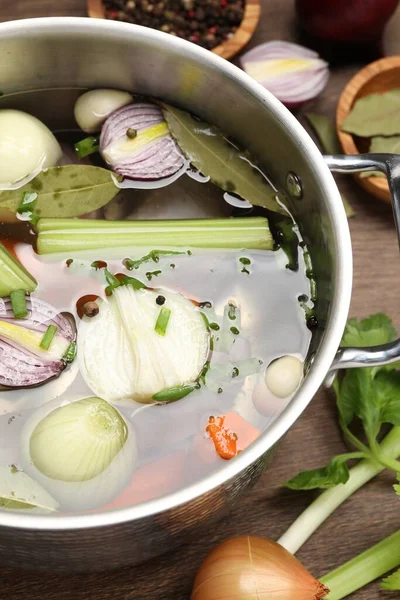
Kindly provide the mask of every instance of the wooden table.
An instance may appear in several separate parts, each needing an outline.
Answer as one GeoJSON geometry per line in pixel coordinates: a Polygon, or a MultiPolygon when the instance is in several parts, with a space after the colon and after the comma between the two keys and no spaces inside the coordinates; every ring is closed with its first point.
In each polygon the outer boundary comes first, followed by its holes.
{"type": "MultiPolygon", "coordinates": [[[[255,487],[220,524],[204,532],[202,538],[176,551],[141,566],[116,572],[65,577],[0,569],[0,600],[188,600],[194,575],[203,557],[218,542],[232,535],[253,534],[277,539],[313,498],[313,493],[296,493],[281,489],[280,484],[301,469],[319,466],[333,455],[345,451],[337,423],[332,395],[322,390],[282,442],[272,466],[255,487]]],[[[351,315],[362,317],[380,310],[392,316],[396,325],[400,327],[398,308],[400,264],[397,243],[390,208],[368,196],[349,178],[341,185],[358,214],[350,223],[354,253],[354,288],[351,315]]],[[[366,486],[333,515],[297,555],[316,576],[321,575],[393,532],[399,509],[396,499],[390,488],[388,475],[383,475],[366,486]]],[[[0,0],[0,20],[28,17],[72,15],[85,17],[85,0],[0,0]]],[[[294,40],[294,17],[293,0],[262,0],[263,14],[252,45],[271,39],[294,40]]],[[[354,66],[334,70],[324,93],[306,108],[333,117],[339,93],[358,67],[354,66]]],[[[393,597],[378,591],[377,583],[353,595],[354,600],[362,600],[393,597]]]]}

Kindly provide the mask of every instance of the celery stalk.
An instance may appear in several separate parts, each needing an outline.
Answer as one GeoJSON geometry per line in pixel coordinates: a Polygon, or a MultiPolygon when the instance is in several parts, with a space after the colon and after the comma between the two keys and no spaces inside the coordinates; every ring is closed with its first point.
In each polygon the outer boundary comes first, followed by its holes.
{"type": "Polygon", "coordinates": [[[29,293],[34,291],[37,286],[37,282],[22,265],[8,250],[4,245],[0,243],[0,297],[9,296],[11,292],[18,290],[22,290],[29,293]]]}
{"type": "Polygon", "coordinates": [[[325,600],[340,600],[355,591],[387,573],[400,565],[400,530],[390,536],[326,575],[319,580],[331,590],[325,600]]]}
{"type": "Polygon", "coordinates": [[[254,249],[273,250],[274,244],[267,219],[259,217],[240,218],[150,221],[112,221],[80,219],[40,219],[37,224],[38,237],[37,248],[39,254],[46,254],[121,247],[186,247],[241,249],[254,249]]]}

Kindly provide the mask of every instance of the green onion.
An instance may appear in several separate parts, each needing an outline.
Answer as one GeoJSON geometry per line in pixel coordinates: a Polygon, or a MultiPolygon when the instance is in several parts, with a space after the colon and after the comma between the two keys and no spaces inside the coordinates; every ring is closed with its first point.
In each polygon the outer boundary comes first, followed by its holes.
{"type": "Polygon", "coordinates": [[[155,330],[159,335],[164,336],[165,336],[170,318],[171,314],[171,310],[169,309],[170,308],[162,307],[159,313],[155,326],[155,330]]]}
{"type": "Polygon", "coordinates": [[[58,328],[54,325],[49,325],[40,343],[40,348],[47,351],[50,347],[55,336],[58,328]]]}
{"type": "Polygon", "coordinates": [[[39,221],[39,216],[34,214],[34,209],[37,201],[38,195],[36,192],[30,192],[28,191],[23,193],[23,196],[20,204],[18,207],[16,212],[30,221],[35,224],[39,221]]]}
{"type": "Polygon", "coordinates": [[[208,331],[210,331],[210,324],[206,315],[202,312],[200,312],[201,315],[207,330],[208,331]]]}
{"type": "Polygon", "coordinates": [[[153,395],[152,399],[158,402],[171,402],[179,400],[186,396],[196,389],[196,384],[186,384],[184,385],[170,388],[157,393],[153,395]]]}
{"type": "Polygon", "coordinates": [[[98,137],[90,136],[74,144],[74,149],[78,159],[81,159],[91,154],[95,153],[99,151],[99,141],[98,137]]]}
{"type": "Polygon", "coordinates": [[[0,243],[0,297],[9,296],[12,291],[18,290],[22,290],[27,293],[33,292],[37,286],[37,282],[22,265],[11,253],[4,245],[0,243]]]}
{"type": "Polygon", "coordinates": [[[106,281],[108,285],[111,290],[116,288],[120,286],[121,284],[119,280],[112,274],[108,268],[105,268],[104,270],[106,281]]]}
{"type": "Polygon", "coordinates": [[[80,219],[40,219],[37,225],[38,236],[37,247],[39,254],[49,254],[59,252],[71,252],[83,250],[97,250],[122,247],[144,247],[155,244],[159,246],[237,249],[254,249],[273,250],[274,243],[267,219],[260,217],[182,220],[151,221],[115,221],[80,219]]]}
{"type": "Polygon", "coordinates": [[[76,342],[71,342],[66,351],[63,357],[63,360],[68,364],[73,362],[76,356],[77,350],[77,346],[76,342]]]}
{"type": "Polygon", "coordinates": [[[138,269],[142,263],[151,261],[155,262],[159,262],[161,256],[182,255],[186,254],[186,252],[179,251],[163,250],[153,250],[139,259],[135,260],[127,258],[123,262],[124,266],[129,270],[138,269]]]}
{"type": "Polygon", "coordinates": [[[10,293],[10,297],[13,314],[16,319],[21,319],[27,317],[28,311],[27,312],[26,298],[25,291],[20,289],[21,290],[15,290],[10,293]]]}
{"type": "Polygon", "coordinates": [[[153,277],[156,277],[162,273],[162,271],[160,270],[155,270],[157,271],[150,272],[146,272],[145,275],[149,282],[150,281],[151,281],[153,277]]]}
{"type": "Polygon", "coordinates": [[[137,279],[129,276],[123,275],[120,280],[120,284],[123,285],[131,285],[135,290],[142,289],[146,287],[144,283],[137,279]]]}

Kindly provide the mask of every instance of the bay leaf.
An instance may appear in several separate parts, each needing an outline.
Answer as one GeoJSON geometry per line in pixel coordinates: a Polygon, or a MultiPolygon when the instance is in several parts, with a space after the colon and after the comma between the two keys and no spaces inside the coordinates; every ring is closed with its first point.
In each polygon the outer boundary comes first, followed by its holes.
{"type": "MultiPolygon", "coordinates": [[[[323,151],[329,154],[341,154],[342,152],[335,126],[331,119],[323,115],[319,115],[314,113],[306,113],[305,116],[313,129],[318,138],[321,147],[323,151]]],[[[347,217],[350,218],[356,214],[346,197],[341,192],[341,196],[347,217]]]]}
{"type": "Polygon", "coordinates": [[[383,136],[390,136],[400,134],[400,89],[395,89],[382,94],[373,94],[364,97],[357,100],[349,114],[344,121],[341,126],[342,131],[354,134],[362,137],[383,136]]]}
{"type": "MultiPolygon", "coordinates": [[[[371,139],[371,143],[369,151],[375,153],[383,153],[400,154],[400,135],[398,136],[392,136],[388,137],[380,136],[375,136],[371,139]]],[[[387,177],[383,173],[376,171],[371,172],[366,172],[360,173],[360,177],[387,177]]]]}
{"type": "Polygon", "coordinates": [[[263,207],[275,212],[286,213],[277,200],[283,203],[283,196],[272,187],[259,170],[253,167],[247,156],[242,153],[227,141],[219,129],[205,122],[193,118],[189,113],[168,105],[164,105],[164,117],[173,136],[188,160],[204,175],[209,177],[214,184],[226,191],[235,193],[252,204],[263,207]]]}
{"type": "Polygon", "coordinates": [[[109,170],[98,167],[85,165],[67,165],[63,166],[52,167],[40,173],[31,181],[19,189],[13,190],[0,190],[0,208],[16,212],[25,192],[36,192],[38,195],[34,210],[35,215],[48,218],[68,218],[77,217],[92,212],[106,205],[119,191],[112,178],[112,174],[109,170]]]}

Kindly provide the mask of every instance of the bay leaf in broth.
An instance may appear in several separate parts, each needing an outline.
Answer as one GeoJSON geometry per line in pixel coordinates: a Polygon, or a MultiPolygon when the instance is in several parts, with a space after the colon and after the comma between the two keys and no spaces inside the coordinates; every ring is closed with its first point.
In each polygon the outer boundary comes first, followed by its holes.
{"type": "Polygon", "coordinates": [[[229,143],[218,128],[207,123],[193,118],[189,113],[168,105],[164,105],[164,117],[173,136],[188,160],[204,175],[209,177],[214,184],[228,192],[233,192],[254,205],[261,206],[275,212],[286,214],[285,210],[279,204],[277,197],[281,203],[284,199],[269,183],[259,170],[255,169],[246,156],[229,143]]]}
{"type": "Polygon", "coordinates": [[[52,167],[40,173],[31,181],[18,189],[0,191],[0,208],[8,209],[13,212],[17,211],[25,192],[36,192],[38,195],[34,211],[39,217],[56,218],[68,218],[77,217],[94,211],[106,205],[119,191],[112,178],[112,174],[109,170],[94,166],[80,165],[67,165],[56,167],[52,167]]]}
{"type": "Polygon", "coordinates": [[[362,137],[383,136],[392,136],[400,133],[400,89],[395,89],[382,94],[372,94],[364,97],[357,100],[349,114],[344,121],[341,126],[342,131],[354,134],[362,137]]]}

